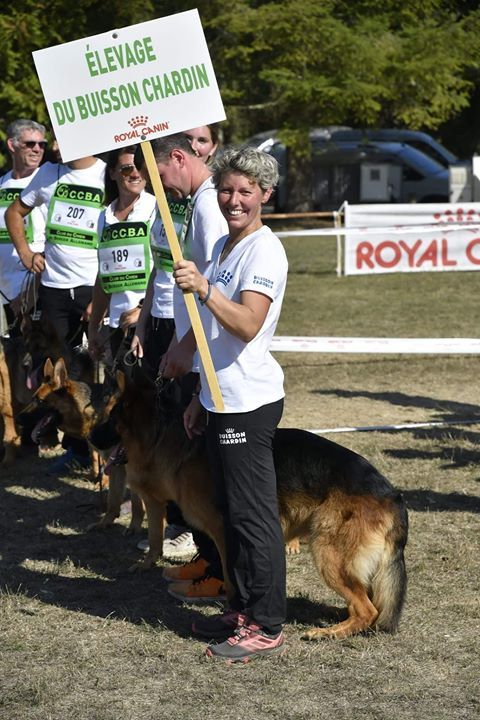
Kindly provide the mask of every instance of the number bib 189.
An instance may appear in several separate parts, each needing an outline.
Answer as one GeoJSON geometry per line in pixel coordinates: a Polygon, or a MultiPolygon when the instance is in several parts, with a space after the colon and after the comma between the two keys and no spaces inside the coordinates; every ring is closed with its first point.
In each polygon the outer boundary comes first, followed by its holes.
{"type": "Polygon", "coordinates": [[[106,293],[110,294],[130,290],[140,291],[146,289],[150,272],[149,233],[149,222],[119,222],[104,228],[98,250],[99,264],[99,275],[102,287],[106,293]]]}

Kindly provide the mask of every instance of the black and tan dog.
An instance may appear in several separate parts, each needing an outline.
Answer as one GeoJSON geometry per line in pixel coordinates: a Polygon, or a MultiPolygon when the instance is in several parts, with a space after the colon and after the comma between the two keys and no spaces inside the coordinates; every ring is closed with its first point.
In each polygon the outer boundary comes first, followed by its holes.
{"type": "MultiPolygon", "coordinates": [[[[277,478],[280,515],[286,541],[300,536],[308,542],[318,571],[329,586],[346,600],[349,619],[327,628],[313,628],[305,634],[304,638],[343,637],[373,628],[391,632],[396,630],[404,602],[406,587],[404,552],[408,530],[407,513],[401,495],[366,459],[343,447],[306,431],[295,429],[277,429],[274,442],[274,455],[277,478]]],[[[142,497],[147,511],[150,549],[144,561],[144,567],[150,567],[162,553],[162,530],[166,500],[172,500],[179,505],[187,522],[208,534],[216,542],[225,570],[225,560],[222,517],[216,508],[203,438],[188,440],[175,401],[169,398],[168,390],[158,395],[150,385],[131,384],[121,372],[116,375],[121,393],[108,422],[94,430],[90,440],[98,447],[110,446],[119,436],[128,456],[127,480],[131,488],[142,497]]]]}
{"type": "MultiPolygon", "coordinates": [[[[43,381],[35,392],[31,404],[25,409],[24,415],[40,406],[44,409],[44,415],[33,431],[34,438],[43,432],[44,424],[54,421],[59,429],[71,436],[87,440],[94,427],[107,417],[114,402],[117,391],[116,385],[108,382],[100,383],[92,383],[71,379],[62,357],[53,364],[48,358],[43,369],[43,381]]],[[[92,481],[100,480],[100,488],[108,486],[107,505],[105,513],[99,522],[92,525],[90,529],[105,527],[112,524],[120,514],[121,504],[124,498],[126,483],[124,464],[112,466],[108,481],[103,474],[98,452],[90,445],[92,464],[92,481]]],[[[137,532],[141,529],[144,513],[140,498],[132,496],[132,517],[128,532],[137,532]]]]}
{"type": "MultiPolygon", "coordinates": [[[[42,382],[44,365],[47,358],[51,358],[54,362],[61,357],[66,357],[64,344],[60,342],[57,332],[48,319],[40,313],[36,312],[32,314],[27,313],[17,318],[21,333],[16,336],[0,338],[0,412],[4,428],[3,436],[4,452],[3,463],[13,462],[22,441],[29,437],[30,433],[27,426],[29,422],[35,423],[36,419],[31,412],[24,416],[21,423],[22,414],[31,402],[34,392],[42,382]]],[[[86,352],[78,349],[68,351],[67,365],[70,370],[70,377],[87,382],[93,382],[93,363],[86,352]]],[[[47,447],[56,445],[58,441],[54,426],[49,427],[43,422],[43,435],[41,444],[47,447]]]]}

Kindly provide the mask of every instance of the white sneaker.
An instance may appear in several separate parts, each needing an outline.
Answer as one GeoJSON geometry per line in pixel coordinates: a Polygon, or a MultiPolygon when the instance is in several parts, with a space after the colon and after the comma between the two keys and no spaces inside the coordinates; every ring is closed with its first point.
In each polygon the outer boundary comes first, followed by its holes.
{"type": "Polygon", "coordinates": [[[146,539],[143,539],[138,542],[136,547],[146,553],[149,549],[149,545],[148,538],[144,538],[146,539]]]}
{"type": "Polygon", "coordinates": [[[193,540],[192,532],[185,531],[173,539],[166,538],[163,542],[163,557],[169,559],[182,558],[192,556],[197,552],[197,548],[193,540]]]}

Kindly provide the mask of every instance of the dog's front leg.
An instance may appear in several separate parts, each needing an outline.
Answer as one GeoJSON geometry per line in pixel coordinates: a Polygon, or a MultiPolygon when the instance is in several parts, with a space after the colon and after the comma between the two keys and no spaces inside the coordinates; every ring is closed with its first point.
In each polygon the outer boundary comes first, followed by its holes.
{"type": "Polygon", "coordinates": [[[131,520],[128,528],[126,532],[128,534],[134,534],[140,532],[142,525],[143,520],[145,513],[145,508],[142,500],[138,494],[131,490],[131,520]]]}
{"type": "Polygon", "coordinates": [[[158,559],[163,553],[163,541],[165,525],[166,511],[166,502],[162,502],[143,496],[147,517],[148,525],[148,533],[149,549],[144,558],[133,564],[130,568],[131,571],[142,570],[146,570],[152,568],[158,559]]]}
{"type": "Polygon", "coordinates": [[[99,521],[89,525],[88,530],[100,529],[111,526],[120,515],[121,505],[125,495],[126,479],[125,466],[124,465],[113,466],[109,478],[106,512],[99,521]]]}

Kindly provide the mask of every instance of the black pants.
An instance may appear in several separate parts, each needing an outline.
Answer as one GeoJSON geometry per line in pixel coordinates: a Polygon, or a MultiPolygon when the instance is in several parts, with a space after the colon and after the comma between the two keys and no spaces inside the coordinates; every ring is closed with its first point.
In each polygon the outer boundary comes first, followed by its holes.
{"type": "Polygon", "coordinates": [[[79,286],[75,288],[67,289],[51,288],[41,284],[39,288],[39,298],[41,305],[42,314],[46,316],[56,331],[61,342],[70,350],[82,343],[82,334],[88,330],[88,323],[81,320],[81,316],[91,301],[93,288],[89,286],[79,286]]]}
{"type": "Polygon", "coordinates": [[[276,479],[273,458],[272,444],[275,431],[283,411],[283,399],[248,413],[208,413],[207,444],[211,469],[214,476],[217,499],[224,521],[228,572],[235,589],[234,608],[246,612],[250,618],[268,632],[275,633],[280,630],[286,616],[286,565],[284,541],[279,519],[276,479]]]}
{"type": "MultiPolygon", "coordinates": [[[[82,342],[83,333],[88,331],[88,323],[81,320],[83,312],[91,301],[93,288],[89,286],[80,286],[69,289],[52,288],[39,284],[39,297],[42,313],[49,321],[55,329],[67,355],[82,342]]],[[[74,453],[84,456],[89,456],[88,445],[86,441],[65,434],[61,443],[64,448],[70,448],[74,453]]]]}
{"type": "Polygon", "coordinates": [[[150,375],[152,380],[155,380],[158,374],[158,368],[161,358],[167,350],[169,346],[175,331],[174,319],[168,318],[158,318],[150,316],[147,326],[145,335],[144,356],[145,371],[150,375]]]}

